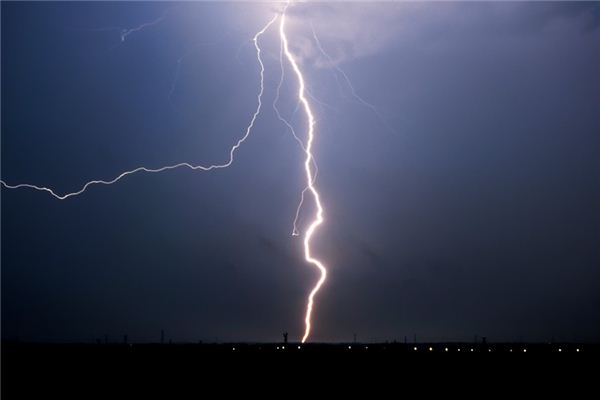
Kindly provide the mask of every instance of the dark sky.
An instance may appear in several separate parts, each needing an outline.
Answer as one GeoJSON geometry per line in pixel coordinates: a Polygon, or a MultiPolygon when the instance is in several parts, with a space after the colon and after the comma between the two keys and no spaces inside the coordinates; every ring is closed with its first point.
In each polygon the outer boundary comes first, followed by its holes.
{"type": "MultiPolygon", "coordinates": [[[[318,185],[325,208],[325,224],[315,237],[315,252],[329,265],[329,279],[317,299],[312,341],[366,340],[402,340],[415,334],[422,340],[471,340],[475,334],[492,340],[600,340],[600,5],[596,3],[452,3],[302,4],[290,11],[289,36],[313,95],[326,105],[313,102],[317,116],[315,152],[319,168],[318,185]],[[380,116],[354,98],[340,75],[335,83],[336,65],[346,72],[360,97],[375,105],[380,116]],[[319,54],[312,39],[311,22],[335,64],[319,54]]],[[[275,27],[262,38],[266,68],[264,110],[231,168],[208,173],[185,170],[131,176],[112,186],[91,187],[84,195],[63,201],[32,190],[2,190],[2,335],[23,340],[92,341],[107,334],[115,340],[127,333],[132,341],[158,341],[161,328],[175,341],[220,340],[273,341],[285,330],[295,340],[302,335],[305,298],[318,275],[303,259],[301,240],[289,234],[303,182],[303,153],[271,109],[279,76],[279,44],[275,27]]],[[[248,3],[2,3],[2,180],[51,186],[61,193],[76,190],[89,179],[108,179],[140,165],[154,167],[186,161],[198,164],[225,162],[230,146],[241,136],[256,106],[259,69],[250,39],[273,15],[273,5],[248,3]],[[162,21],[120,39],[120,31],[164,16],[162,21]]],[[[280,105],[285,115],[293,115],[296,85],[289,67],[280,105]]],[[[304,229],[313,209],[308,205],[301,216],[304,229]]],[[[303,133],[302,112],[291,119],[303,133]]]]}

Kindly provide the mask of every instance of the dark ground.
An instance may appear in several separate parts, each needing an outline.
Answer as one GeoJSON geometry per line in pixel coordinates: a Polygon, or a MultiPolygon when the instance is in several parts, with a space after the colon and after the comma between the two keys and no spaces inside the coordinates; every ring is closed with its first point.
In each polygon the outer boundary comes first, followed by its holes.
{"type": "Polygon", "coordinates": [[[217,344],[60,344],[2,343],[2,398],[30,398],[35,392],[47,396],[70,395],[88,399],[88,394],[111,393],[124,387],[137,393],[140,389],[152,391],[155,385],[176,385],[190,383],[197,388],[213,384],[231,386],[227,382],[251,381],[255,385],[265,385],[309,379],[333,379],[337,376],[343,377],[342,385],[355,384],[367,377],[376,379],[385,384],[413,382],[414,378],[437,381],[455,376],[463,383],[491,379],[497,383],[528,381],[539,375],[544,385],[564,383],[568,373],[576,376],[576,381],[583,383],[595,381],[600,345],[559,343],[549,344],[506,343],[475,344],[469,343],[426,343],[410,344],[384,343],[306,344],[290,343],[283,348],[283,344],[267,343],[255,344],[239,343],[217,344]]]}

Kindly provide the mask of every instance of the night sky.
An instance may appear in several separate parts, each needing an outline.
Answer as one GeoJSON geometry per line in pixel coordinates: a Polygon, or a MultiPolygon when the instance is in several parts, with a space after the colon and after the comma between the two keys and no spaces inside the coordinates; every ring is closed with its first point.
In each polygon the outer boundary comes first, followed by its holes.
{"type": "MultiPolygon", "coordinates": [[[[457,3],[443,3],[319,3],[295,5],[290,11],[289,39],[306,77],[317,119],[315,153],[319,169],[317,184],[325,209],[325,223],[314,238],[314,251],[329,266],[329,279],[317,297],[311,341],[380,340],[471,340],[476,334],[492,341],[600,341],[600,3],[457,3]],[[359,96],[376,106],[376,112],[355,98],[335,67],[345,70],[359,96]],[[312,24],[331,60],[319,53],[312,36],[312,24]]],[[[110,340],[159,341],[161,328],[172,341],[275,341],[287,330],[292,341],[302,336],[306,296],[319,275],[303,259],[302,239],[291,236],[293,217],[305,182],[302,151],[271,108],[280,74],[277,26],[260,38],[265,62],[264,108],[248,141],[241,147],[231,168],[208,172],[181,169],[160,174],[134,174],[111,186],[92,186],[84,195],[60,201],[44,193],[26,189],[1,191],[2,333],[4,339],[90,342],[108,335],[110,340]]],[[[197,164],[222,163],[248,123],[256,106],[260,72],[251,38],[274,14],[277,5],[264,3],[2,3],[1,176],[8,184],[33,183],[64,193],[77,190],[89,179],[108,179],[137,166],[158,167],[185,161],[197,164]],[[121,32],[161,18],[160,22],[134,32],[121,42],[121,32]]],[[[294,114],[296,82],[288,67],[279,106],[302,134],[306,127],[301,109],[294,114]]],[[[314,210],[309,202],[300,217],[304,230],[314,210]]]]}

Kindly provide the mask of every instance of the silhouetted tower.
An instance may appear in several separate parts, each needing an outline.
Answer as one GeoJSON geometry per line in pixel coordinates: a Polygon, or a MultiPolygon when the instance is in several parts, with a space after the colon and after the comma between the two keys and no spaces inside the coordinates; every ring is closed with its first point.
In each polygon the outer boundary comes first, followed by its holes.
{"type": "Polygon", "coordinates": [[[284,332],[283,334],[284,344],[287,345],[288,343],[288,332],[284,332]]]}

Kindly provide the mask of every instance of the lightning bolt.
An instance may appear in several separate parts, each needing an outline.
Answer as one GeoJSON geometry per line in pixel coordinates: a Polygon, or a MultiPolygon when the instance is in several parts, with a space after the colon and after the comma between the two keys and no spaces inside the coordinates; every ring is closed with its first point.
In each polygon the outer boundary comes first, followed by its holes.
{"type": "MultiPolygon", "coordinates": [[[[272,105],[279,120],[285,124],[302,149],[306,157],[304,161],[304,169],[306,177],[306,185],[301,195],[301,199],[296,212],[292,234],[296,237],[300,235],[297,225],[300,211],[304,203],[307,191],[311,194],[315,204],[316,210],[313,218],[305,232],[303,242],[305,261],[320,270],[320,277],[308,295],[304,319],[305,329],[301,341],[306,342],[311,332],[311,323],[315,297],[327,279],[327,270],[323,263],[313,256],[311,245],[313,237],[319,227],[324,221],[324,210],[315,183],[318,172],[318,168],[312,152],[314,142],[316,120],[308,100],[310,98],[319,103],[310,93],[306,87],[304,76],[293,54],[290,50],[285,28],[286,12],[292,1],[288,0],[281,15],[276,15],[259,31],[253,36],[253,41],[256,52],[257,60],[260,66],[260,88],[257,98],[257,106],[243,136],[230,148],[228,160],[223,164],[201,165],[194,165],[186,162],[155,168],[150,168],[142,166],[122,173],[110,180],[91,180],[84,184],[79,190],[63,194],[59,194],[52,188],[25,183],[10,185],[0,178],[0,185],[8,189],[28,188],[48,193],[57,199],[63,200],[80,195],[93,185],[111,185],[130,175],[140,172],[157,173],[184,167],[193,170],[208,171],[230,167],[234,160],[234,154],[250,135],[256,120],[261,112],[264,89],[264,75],[265,69],[261,55],[261,48],[259,44],[259,39],[279,17],[280,55],[281,76],[277,89],[277,94],[272,105]],[[291,123],[284,118],[277,107],[281,88],[284,81],[284,56],[294,72],[298,82],[298,107],[303,108],[307,121],[306,144],[301,140],[291,123]]],[[[121,39],[122,43],[130,34],[159,23],[164,19],[166,13],[158,19],[121,32],[121,39]]],[[[187,54],[178,59],[174,80],[169,95],[169,100],[173,92],[178,77],[180,65],[187,54]]]]}
{"type": "Polygon", "coordinates": [[[305,260],[316,267],[320,273],[320,277],[315,285],[310,292],[308,297],[305,315],[305,331],[302,339],[302,343],[306,342],[311,332],[311,320],[314,304],[314,298],[327,278],[327,270],[321,261],[313,257],[311,250],[311,240],[318,227],[324,222],[323,214],[324,212],[319,193],[316,188],[314,179],[313,164],[314,157],[312,153],[312,149],[315,135],[314,131],[315,119],[305,92],[305,82],[303,74],[289,48],[288,40],[285,29],[286,13],[290,3],[288,2],[285,7],[280,19],[279,32],[284,53],[298,80],[298,98],[304,109],[307,119],[307,140],[305,148],[306,158],[304,164],[307,184],[306,188],[313,196],[316,208],[316,212],[314,218],[306,231],[304,238],[304,250],[305,260]]]}
{"type": "MultiPolygon", "coordinates": [[[[280,68],[280,79],[276,91],[276,95],[273,101],[272,106],[278,119],[287,127],[294,139],[302,149],[305,154],[307,153],[304,143],[298,136],[292,124],[282,116],[277,105],[280,97],[281,88],[283,84],[285,76],[285,71],[283,59],[284,52],[283,41],[280,41],[280,52],[279,56],[280,68]]],[[[301,210],[304,203],[305,193],[308,189],[308,185],[301,191],[301,198],[297,207],[293,223],[292,236],[299,236],[300,232],[298,228],[298,222],[301,210]]],[[[315,180],[318,173],[318,168],[315,160],[313,158],[312,162],[315,169],[315,180]]],[[[297,103],[297,108],[301,104],[299,100],[297,103]]]]}
{"type": "MultiPolygon", "coordinates": [[[[206,166],[202,165],[194,165],[186,162],[155,168],[140,167],[126,171],[111,180],[92,180],[84,184],[79,190],[61,195],[57,193],[52,189],[47,187],[24,183],[15,185],[9,185],[4,180],[0,180],[0,184],[6,188],[11,189],[28,188],[46,192],[58,199],[62,200],[82,194],[90,187],[94,185],[111,185],[130,175],[140,172],[157,173],[180,168],[187,168],[193,170],[210,171],[216,169],[221,169],[229,167],[234,162],[234,154],[249,136],[254,126],[254,124],[261,111],[262,105],[262,98],[264,91],[264,73],[265,69],[261,55],[261,50],[258,40],[275,21],[277,18],[277,14],[259,31],[254,35],[253,40],[256,51],[258,62],[260,66],[260,89],[257,98],[257,107],[253,114],[249,124],[246,129],[244,134],[229,151],[229,158],[224,164],[214,164],[206,166]]],[[[139,27],[130,31],[130,33],[143,28],[139,27]]],[[[154,24],[160,22],[157,19],[154,24]]],[[[148,26],[149,23],[143,26],[148,26]]]]}

